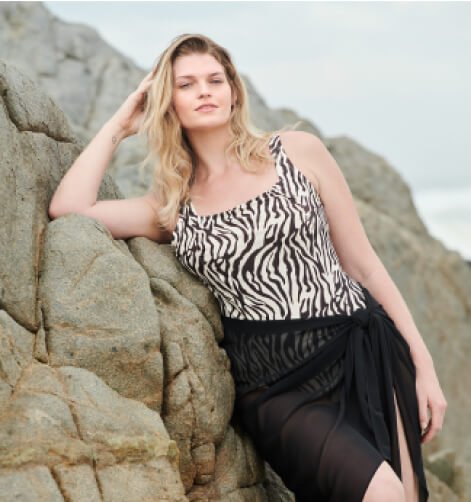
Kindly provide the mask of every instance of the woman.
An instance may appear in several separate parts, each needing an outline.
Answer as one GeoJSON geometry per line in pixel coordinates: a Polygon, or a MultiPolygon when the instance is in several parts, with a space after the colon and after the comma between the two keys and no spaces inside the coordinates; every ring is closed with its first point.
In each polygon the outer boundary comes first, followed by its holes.
{"type": "Polygon", "coordinates": [[[223,345],[229,356],[237,392],[235,413],[261,453],[300,501],[427,501],[428,495],[419,444],[430,441],[442,427],[446,404],[431,358],[402,297],[367,239],[346,181],[332,156],[315,135],[290,129],[260,134],[250,123],[246,89],[226,50],[203,35],[183,34],[163,52],[154,70],[148,74],[72,165],[55,192],[49,211],[51,218],[73,211],[96,218],[108,227],[116,239],[145,236],[160,243],[171,243],[181,264],[208,286],[219,302],[225,335],[223,345]],[[152,190],[144,196],[122,200],[96,201],[99,185],[111,157],[121,140],[139,132],[147,135],[150,158],[156,158],[152,190]]]}

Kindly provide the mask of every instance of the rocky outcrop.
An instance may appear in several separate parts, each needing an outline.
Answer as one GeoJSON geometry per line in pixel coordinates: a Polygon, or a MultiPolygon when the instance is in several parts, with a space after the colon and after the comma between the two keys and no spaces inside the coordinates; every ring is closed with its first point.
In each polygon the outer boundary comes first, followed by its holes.
{"type": "MultiPolygon", "coordinates": [[[[1,281],[0,352],[0,485],[9,500],[21,495],[26,500],[173,500],[264,500],[264,467],[247,436],[230,423],[235,392],[226,353],[218,344],[222,337],[222,328],[215,301],[205,288],[183,272],[168,245],[159,245],[145,238],[114,240],[108,230],[94,219],[75,214],[49,221],[47,207],[57,184],[81,150],[60,110],[39,87],[13,67],[0,61],[0,121],[2,133],[0,137],[2,193],[0,273],[1,281]]],[[[122,194],[107,173],[100,188],[99,199],[122,198],[122,194]]]]}
{"type": "MultiPolygon", "coordinates": [[[[219,345],[223,335],[217,303],[207,289],[178,264],[169,245],[161,245],[141,237],[116,241],[98,220],[75,214],[49,221],[47,209],[55,188],[86,143],[145,73],[104,43],[92,29],[56,20],[41,4],[0,4],[0,168],[2,205],[0,235],[0,492],[9,500],[161,500],[286,501],[294,498],[262,460],[233,415],[234,390],[228,357],[219,345]]],[[[326,138],[310,123],[307,128],[322,138],[345,173],[370,240],[403,294],[431,353],[449,405],[443,431],[423,448],[433,500],[465,500],[471,492],[465,473],[471,462],[467,422],[471,402],[461,381],[466,377],[471,309],[471,271],[466,261],[430,236],[416,212],[408,187],[386,161],[347,137],[326,138]]],[[[121,198],[142,192],[146,178],[136,177],[133,164],[143,157],[143,148],[125,140],[99,189],[98,200],[121,198]]],[[[247,81],[258,126],[271,129],[298,119],[290,110],[270,111],[247,81]]]]}
{"type": "MultiPolygon", "coordinates": [[[[30,358],[20,371],[19,377],[14,384],[14,390],[4,402],[0,419],[0,490],[2,500],[85,500],[89,501],[112,500],[187,500],[178,469],[179,452],[175,441],[171,439],[159,415],[140,402],[123,397],[90,371],[81,368],[69,366],[54,367],[31,358],[31,351],[30,358]]],[[[18,326],[10,319],[7,323],[19,334],[18,326]]],[[[11,337],[13,347],[18,338],[11,337]]]]}

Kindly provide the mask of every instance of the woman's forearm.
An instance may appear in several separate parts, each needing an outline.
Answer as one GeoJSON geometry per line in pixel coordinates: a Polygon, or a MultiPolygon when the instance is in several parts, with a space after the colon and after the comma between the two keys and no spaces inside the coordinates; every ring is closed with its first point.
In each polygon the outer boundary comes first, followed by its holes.
{"type": "Polygon", "coordinates": [[[397,328],[408,343],[410,348],[412,357],[416,366],[421,367],[433,365],[433,360],[416,326],[411,313],[408,308],[399,290],[393,281],[385,267],[378,258],[378,263],[368,276],[361,281],[364,286],[368,289],[376,300],[383,306],[385,310],[394,322],[397,328]]]}
{"type": "Polygon", "coordinates": [[[57,217],[65,213],[78,212],[95,204],[102,179],[116,149],[124,136],[123,131],[111,120],[106,122],[70,167],[59,184],[51,200],[49,207],[49,216],[57,217]]]}

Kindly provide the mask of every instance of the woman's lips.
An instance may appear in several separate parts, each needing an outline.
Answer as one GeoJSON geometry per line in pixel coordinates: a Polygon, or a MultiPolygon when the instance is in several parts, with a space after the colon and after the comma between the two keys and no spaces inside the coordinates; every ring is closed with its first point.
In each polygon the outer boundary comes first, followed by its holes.
{"type": "Polygon", "coordinates": [[[216,109],[218,107],[211,105],[205,105],[197,109],[197,111],[208,111],[216,109]]]}

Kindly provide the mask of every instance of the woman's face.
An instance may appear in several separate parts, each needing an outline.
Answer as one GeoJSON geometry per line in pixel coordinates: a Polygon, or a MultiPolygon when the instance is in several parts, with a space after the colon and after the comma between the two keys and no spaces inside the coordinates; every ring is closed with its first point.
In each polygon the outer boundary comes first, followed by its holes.
{"type": "Polygon", "coordinates": [[[232,101],[232,91],[224,71],[224,67],[210,54],[193,53],[193,54],[177,57],[173,65],[173,79],[174,83],[173,94],[173,106],[183,128],[187,130],[206,129],[217,127],[227,123],[230,117],[232,101]],[[216,106],[208,109],[198,110],[197,108],[206,103],[209,103],[216,106]]]}

